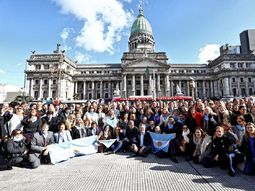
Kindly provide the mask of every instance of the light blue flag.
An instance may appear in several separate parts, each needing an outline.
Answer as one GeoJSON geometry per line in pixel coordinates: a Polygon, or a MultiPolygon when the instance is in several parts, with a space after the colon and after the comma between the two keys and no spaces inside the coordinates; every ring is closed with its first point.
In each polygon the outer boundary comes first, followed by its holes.
{"type": "Polygon", "coordinates": [[[92,154],[97,153],[98,149],[98,145],[96,144],[97,138],[97,136],[89,136],[91,137],[87,137],[73,140],[69,142],[64,142],[59,144],[55,144],[49,145],[49,153],[52,165],[60,162],[65,161],[71,158],[76,156],[92,154]]]}
{"type": "Polygon", "coordinates": [[[168,152],[169,144],[170,141],[174,138],[175,138],[176,135],[174,133],[172,134],[158,134],[150,132],[150,135],[152,139],[152,151],[154,154],[161,150],[165,152],[168,152]]]}
{"type": "Polygon", "coordinates": [[[100,140],[98,141],[107,147],[105,148],[108,148],[117,140],[115,139],[111,139],[107,140],[100,140]]]}
{"type": "Polygon", "coordinates": [[[112,119],[110,118],[106,118],[105,125],[108,125],[112,127],[112,128],[116,128],[118,121],[116,118],[112,119]]]}

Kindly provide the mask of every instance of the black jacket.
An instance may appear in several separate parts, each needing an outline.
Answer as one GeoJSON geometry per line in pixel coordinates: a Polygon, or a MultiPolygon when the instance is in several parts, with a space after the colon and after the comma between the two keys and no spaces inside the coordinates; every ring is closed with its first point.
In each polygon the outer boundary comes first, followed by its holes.
{"type": "MultiPolygon", "coordinates": [[[[248,161],[253,159],[253,157],[250,146],[250,141],[248,136],[246,135],[244,135],[243,140],[240,147],[240,151],[246,156],[246,160],[248,161]]],[[[255,149],[255,144],[253,146],[255,149]]]]}
{"type": "MultiPolygon", "coordinates": [[[[143,145],[146,146],[150,146],[151,144],[151,137],[149,133],[150,132],[145,132],[144,136],[143,145]]],[[[137,146],[140,147],[140,143],[141,133],[139,133],[137,137],[137,146]]]]}
{"type": "Polygon", "coordinates": [[[30,118],[27,116],[28,117],[24,117],[24,118],[21,122],[22,125],[24,125],[23,129],[24,133],[33,133],[38,132],[42,124],[42,120],[39,118],[37,118],[37,120],[33,122],[29,121],[30,118]]]}
{"type": "Polygon", "coordinates": [[[7,141],[6,146],[6,153],[8,157],[9,158],[22,157],[24,156],[24,152],[25,152],[27,148],[25,142],[22,140],[18,142],[17,142],[12,139],[11,139],[7,141]]]}

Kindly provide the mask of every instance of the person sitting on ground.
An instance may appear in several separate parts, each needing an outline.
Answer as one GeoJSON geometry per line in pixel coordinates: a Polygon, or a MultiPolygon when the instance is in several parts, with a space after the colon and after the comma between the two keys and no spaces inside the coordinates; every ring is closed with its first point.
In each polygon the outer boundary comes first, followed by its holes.
{"type": "Polygon", "coordinates": [[[137,137],[137,141],[131,145],[131,151],[133,151],[136,155],[140,156],[145,157],[148,155],[152,148],[151,145],[151,137],[149,133],[150,132],[146,132],[146,125],[143,123],[141,123],[140,126],[140,131],[137,137]]]}
{"type": "MultiPolygon", "coordinates": [[[[98,141],[100,142],[100,140],[108,140],[113,139],[115,138],[114,133],[115,129],[114,129],[108,125],[106,125],[103,130],[103,131],[100,132],[98,136],[98,141]]],[[[102,143],[100,143],[98,149],[98,152],[111,152],[115,153],[116,152],[121,148],[122,144],[122,142],[120,141],[119,141],[112,142],[112,146],[111,144],[108,148],[102,143]]]]}
{"type": "Polygon", "coordinates": [[[193,134],[190,131],[187,125],[183,125],[182,128],[182,134],[179,140],[178,139],[179,149],[182,154],[184,154],[185,159],[188,161],[190,161],[192,158],[192,149],[191,138],[193,134]]]}
{"type": "Polygon", "coordinates": [[[67,129],[66,131],[66,127],[65,123],[60,123],[59,126],[59,131],[56,133],[54,133],[55,143],[61,143],[71,141],[72,139],[70,132],[67,129]]]}
{"type": "Polygon", "coordinates": [[[24,137],[22,131],[18,129],[14,130],[13,130],[11,134],[11,139],[8,140],[6,144],[6,158],[8,159],[10,166],[18,166],[23,167],[27,161],[27,158],[28,148],[24,140],[24,137]]]}
{"type": "Polygon", "coordinates": [[[53,133],[54,132],[48,131],[49,127],[50,126],[46,123],[44,123],[41,127],[39,132],[37,132],[35,133],[31,142],[31,147],[29,157],[29,162],[31,163],[31,167],[33,168],[37,168],[42,163],[50,163],[50,158],[48,149],[48,145],[55,143],[53,133]]]}
{"type": "MultiPolygon", "coordinates": [[[[195,134],[194,132],[193,136],[191,140],[191,144],[194,146],[192,147],[193,149],[192,153],[193,161],[196,165],[197,164],[201,163],[202,157],[205,151],[206,150],[206,146],[202,146],[205,144],[204,137],[205,139],[205,133],[202,128],[198,127],[195,130],[195,134]],[[204,147],[205,149],[203,149],[204,147]]],[[[209,144],[208,142],[207,146],[209,144]]]]}
{"type": "Polygon", "coordinates": [[[132,149],[132,145],[135,144],[137,144],[137,139],[139,132],[138,128],[134,125],[134,121],[132,120],[130,120],[129,123],[129,125],[126,131],[126,137],[123,141],[123,148],[124,152],[132,149]]]}
{"type": "MultiPolygon", "coordinates": [[[[215,134],[212,141],[212,146],[211,159],[205,158],[202,161],[205,167],[210,167],[218,165],[219,166],[223,169],[224,169],[228,168],[228,172],[230,176],[235,176],[235,168],[238,163],[243,162],[243,157],[240,152],[236,150],[236,146],[237,138],[235,138],[233,134],[226,129],[230,127],[228,127],[222,128],[224,127],[218,126],[217,125],[215,134]],[[224,134],[224,130],[226,131],[224,134]]],[[[230,122],[228,126],[231,126],[230,122]]]]}
{"type": "Polygon", "coordinates": [[[245,127],[246,131],[241,144],[240,151],[244,154],[246,159],[245,161],[245,165],[243,171],[246,174],[251,175],[255,175],[255,126],[253,123],[249,122],[248,122],[245,127]]]}

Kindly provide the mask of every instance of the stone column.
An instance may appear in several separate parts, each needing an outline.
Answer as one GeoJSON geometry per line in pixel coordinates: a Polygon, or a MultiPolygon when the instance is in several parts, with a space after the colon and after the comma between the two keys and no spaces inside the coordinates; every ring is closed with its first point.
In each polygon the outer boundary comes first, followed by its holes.
{"type": "Polygon", "coordinates": [[[104,98],[103,91],[103,81],[101,79],[100,84],[100,98],[104,98]]]}
{"type": "Polygon", "coordinates": [[[174,87],[173,80],[170,81],[171,92],[170,96],[173,96],[174,94],[174,87]]]}
{"type": "Polygon", "coordinates": [[[229,87],[229,92],[230,96],[234,96],[233,95],[232,82],[230,77],[229,79],[228,77],[229,87]]]}
{"type": "Polygon", "coordinates": [[[75,94],[79,93],[78,92],[78,81],[76,81],[75,84],[75,94]]]}
{"type": "Polygon", "coordinates": [[[197,99],[198,95],[198,82],[199,81],[195,80],[195,96],[197,99]]]}
{"type": "Polygon", "coordinates": [[[170,96],[170,87],[169,76],[170,75],[166,74],[165,79],[165,94],[166,96],[170,96]]]}
{"type": "Polygon", "coordinates": [[[135,90],[135,75],[136,74],[132,75],[132,94],[134,97],[136,93],[135,90]]]}
{"type": "Polygon", "coordinates": [[[160,82],[160,74],[158,74],[157,77],[157,88],[158,94],[159,96],[161,91],[160,82]]]}
{"type": "Polygon", "coordinates": [[[34,97],[33,87],[34,83],[33,85],[33,79],[30,79],[30,84],[29,91],[29,95],[32,97],[34,97]]]}
{"type": "Polygon", "coordinates": [[[152,75],[150,73],[149,78],[149,93],[148,91],[149,95],[152,95],[152,90],[153,86],[152,75]]]}
{"type": "Polygon", "coordinates": [[[126,73],[123,77],[123,97],[126,98],[127,96],[127,77],[126,73]]]}
{"type": "Polygon", "coordinates": [[[240,82],[240,77],[237,81],[237,86],[238,84],[237,91],[237,96],[241,96],[240,82]]]}
{"type": "Polygon", "coordinates": [[[41,100],[42,96],[42,85],[43,81],[41,77],[39,84],[39,89],[38,94],[39,92],[38,99],[39,100],[41,100]]]}
{"type": "Polygon", "coordinates": [[[190,96],[190,84],[188,79],[186,83],[187,85],[187,96],[190,96]]]}
{"type": "Polygon", "coordinates": [[[206,96],[206,88],[205,83],[206,83],[204,79],[202,82],[203,91],[202,89],[203,93],[202,97],[205,98],[206,96]]]}
{"type": "Polygon", "coordinates": [[[224,96],[222,94],[221,85],[221,81],[219,80],[217,80],[217,84],[218,96],[224,96]]]}
{"type": "Polygon", "coordinates": [[[92,81],[92,87],[91,92],[92,90],[91,94],[92,93],[91,95],[92,99],[95,99],[94,95],[95,89],[95,83],[96,82],[92,81]]]}
{"type": "Polygon", "coordinates": [[[249,92],[248,83],[248,79],[246,78],[244,78],[245,84],[245,93],[246,95],[244,96],[248,96],[249,92]]]}
{"type": "Polygon", "coordinates": [[[83,84],[83,99],[86,99],[86,81],[84,81],[83,84]]]}
{"type": "Polygon", "coordinates": [[[52,79],[50,78],[49,77],[48,84],[48,97],[51,98],[52,96],[51,86],[52,82],[51,83],[52,79]]]}
{"type": "Polygon", "coordinates": [[[109,92],[109,97],[112,97],[112,90],[111,81],[108,82],[109,92]]]}
{"type": "Polygon", "coordinates": [[[214,91],[213,82],[211,79],[210,81],[210,96],[213,97],[214,96],[214,92],[213,89],[214,91]]]}
{"type": "Polygon", "coordinates": [[[144,96],[144,87],[143,78],[143,74],[141,74],[140,77],[140,95],[143,96],[144,96]]]}
{"type": "Polygon", "coordinates": [[[224,78],[223,81],[223,96],[225,97],[229,96],[229,85],[228,78],[224,78]]]}

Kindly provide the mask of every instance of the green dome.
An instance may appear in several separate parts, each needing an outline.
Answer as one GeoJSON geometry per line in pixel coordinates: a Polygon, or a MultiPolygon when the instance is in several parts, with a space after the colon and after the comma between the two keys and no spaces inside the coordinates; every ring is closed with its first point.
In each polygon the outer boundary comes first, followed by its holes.
{"type": "Polygon", "coordinates": [[[134,22],[131,29],[131,35],[129,36],[133,36],[135,34],[144,33],[152,35],[152,29],[150,24],[146,18],[145,18],[143,14],[143,10],[141,8],[139,11],[139,14],[137,18],[134,22]]]}

